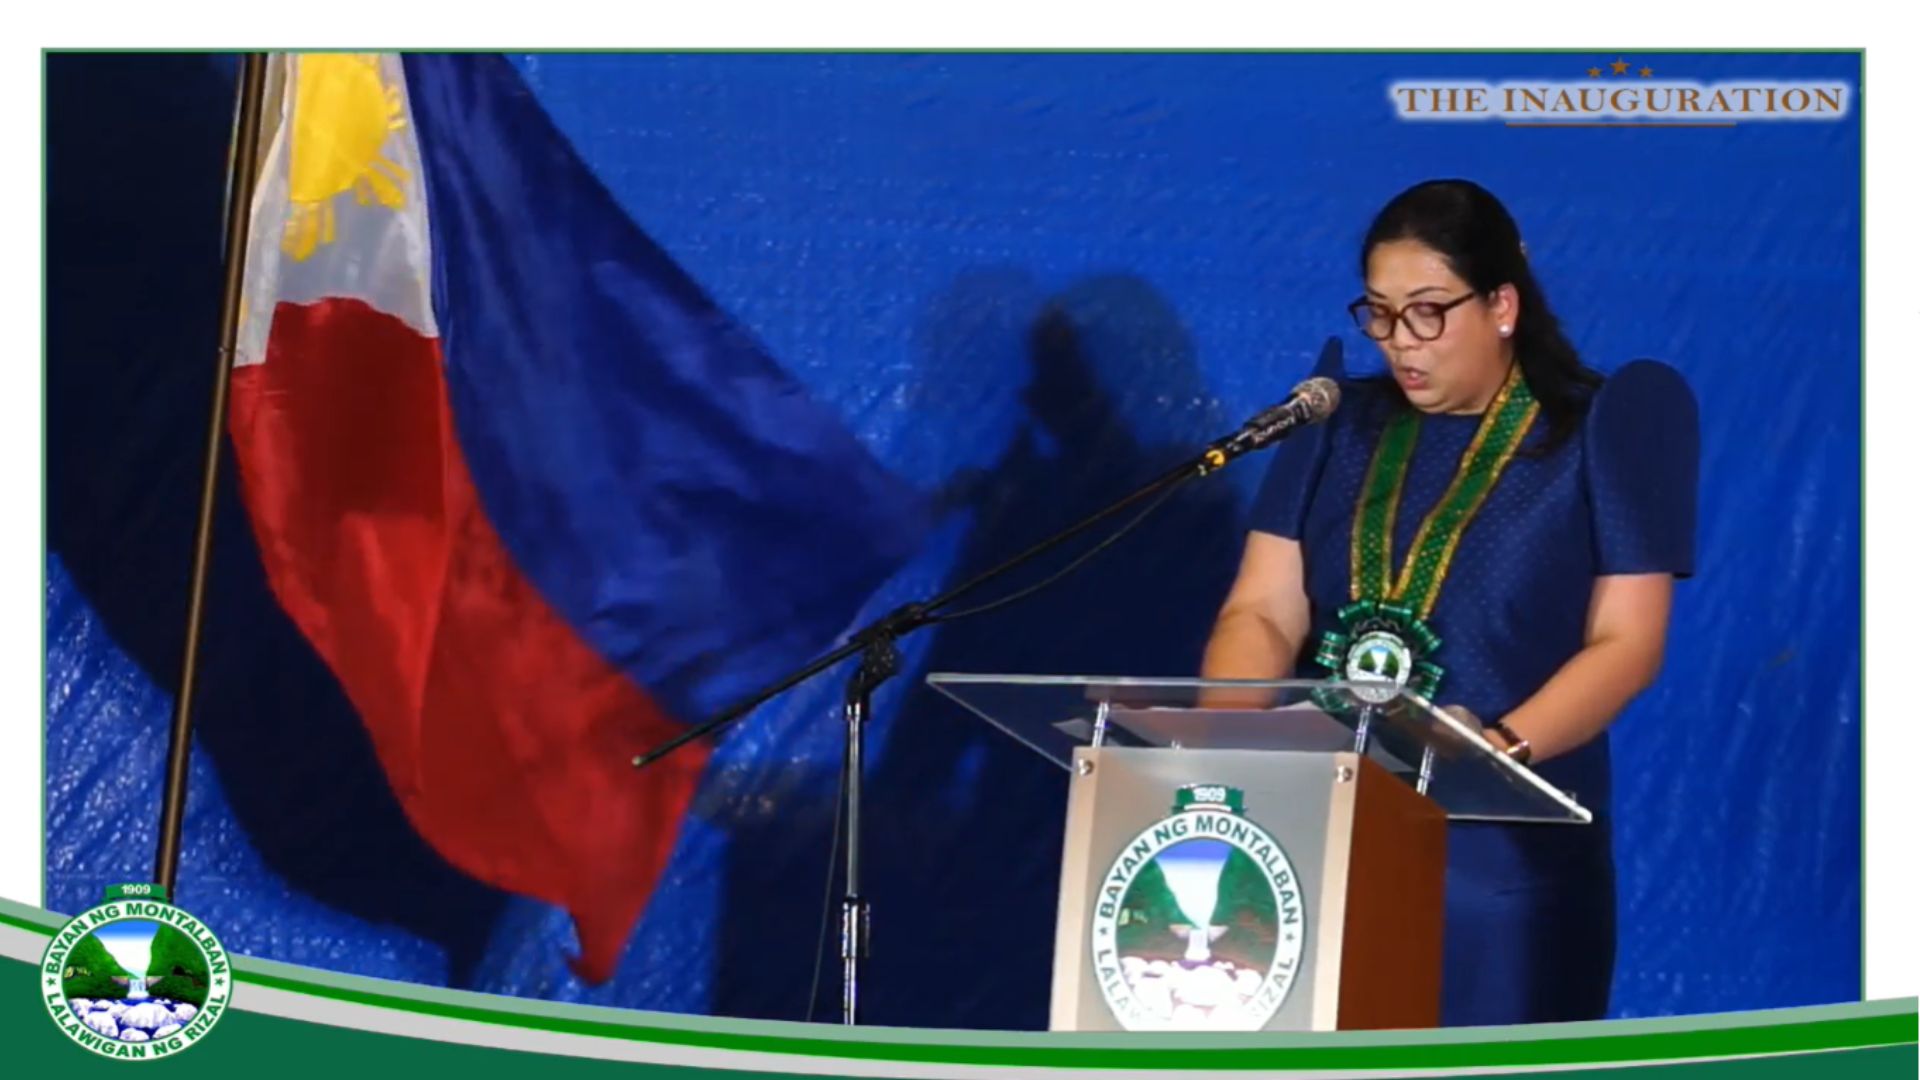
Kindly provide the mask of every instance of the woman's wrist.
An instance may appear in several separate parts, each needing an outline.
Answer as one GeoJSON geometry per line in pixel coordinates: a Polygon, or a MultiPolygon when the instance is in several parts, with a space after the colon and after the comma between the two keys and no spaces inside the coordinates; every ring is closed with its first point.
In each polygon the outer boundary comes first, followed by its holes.
{"type": "Polygon", "coordinates": [[[1527,764],[1531,758],[1531,746],[1529,741],[1509,727],[1504,720],[1497,720],[1486,726],[1485,730],[1494,737],[1497,750],[1521,764],[1527,764]]]}

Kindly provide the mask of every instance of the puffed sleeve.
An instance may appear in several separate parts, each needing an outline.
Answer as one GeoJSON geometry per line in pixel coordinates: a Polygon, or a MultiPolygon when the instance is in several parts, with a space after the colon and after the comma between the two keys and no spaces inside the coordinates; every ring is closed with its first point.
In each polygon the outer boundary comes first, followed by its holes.
{"type": "Polygon", "coordinates": [[[1594,398],[1584,427],[1585,475],[1592,513],[1592,535],[1598,575],[1668,572],[1683,578],[1694,572],[1699,462],[1699,420],[1696,399],[1684,378],[1673,367],[1653,361],[1631,361],[1606,380],[1594,398]]]}
{"type": "MultiPolygon", "coordinates": [[[[1287,538],[1298,539],[1303,529],[1308,509],[1327,456],[1332,424],[1331,420],[1295,431],[1279,443],[1273,454],[1254,504],[1250,522],[1251,529],[1287,538]]],[[[1344,375],[1343,352],[1339,338],[1329,338],[1323,347],[1312,374],[1339,380],[1344,375]]],[[[1349,387],[1343,384],[1343,394],[1349,387]]]]}

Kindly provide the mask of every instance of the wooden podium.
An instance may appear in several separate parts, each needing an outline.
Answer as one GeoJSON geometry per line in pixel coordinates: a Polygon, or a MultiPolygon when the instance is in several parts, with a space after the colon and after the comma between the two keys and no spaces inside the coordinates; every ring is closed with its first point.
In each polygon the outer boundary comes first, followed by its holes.
{"type": "Polygon", "coordinates": [[[1435,1027],[1440,1015],[1446,828],[1448,818],[1586,824],[1589,812],[1451,717],[1390,684],[1289,681],[1260,682],[934,674],[929,683],[1072,773],[1058,907],[1050,1028],[1057,1030],[1319,1030],[1435,1027]],[[1271,702],[1261,708],[1199,706],[1225,694],[1271,702]]]}

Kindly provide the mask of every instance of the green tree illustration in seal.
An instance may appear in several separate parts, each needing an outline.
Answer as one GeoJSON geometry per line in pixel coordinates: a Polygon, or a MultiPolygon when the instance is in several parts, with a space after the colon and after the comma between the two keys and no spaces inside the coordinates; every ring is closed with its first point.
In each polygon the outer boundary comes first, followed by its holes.
{"type": "Polygon", "coordinates": [[[128,992],[128,980],[131,974],[106,948],[96,936],[89,934],[78,942],[67,955],[63,972],[62,988],[67,998],[124,999],[128,992]]]}
{"type": "Polygon", "coordinates": [[[210,975],[201,952],[184,933],[170,926],[162,925],[154,936],[147,973],[149,993],[199,1006],[205,1005],[210,975]]]}

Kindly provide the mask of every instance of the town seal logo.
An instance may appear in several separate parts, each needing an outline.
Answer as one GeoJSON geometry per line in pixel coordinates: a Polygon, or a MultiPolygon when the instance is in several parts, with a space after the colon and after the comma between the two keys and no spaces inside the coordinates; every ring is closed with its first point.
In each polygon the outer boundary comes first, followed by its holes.
{"type": "Polygon", "coordinates": [[[1242,791],[1220,785],[1197,784],[1179,789],[1171,816],[1145,828],[1120,851],[1099,889],[1092,922],[1091,959],[1101,992],[1116,1019],[1127,1030],[1258,1030],[1285,1002],[1299,969],[1306,930],[1300,884],[1287,853],[1269,833],[1245,817],[1242,791]]]}
{"type": "Polygon", "coordinates": [[[43,956],[39,974],[42,1001],[57,1026],[75,1043],[102,1056],[126,1060],[146,1060],[172,1056],[194,1045],[214,1027],[227,1007],[233,990],[229,956],[211,930],[189,914],[166,902],[164,890],[158,885],[132,884],[109,887],[104,902],[74,917],[56,932],[43,956]]]}

